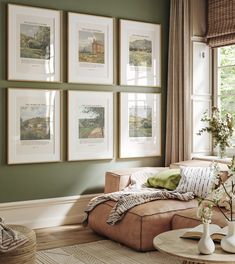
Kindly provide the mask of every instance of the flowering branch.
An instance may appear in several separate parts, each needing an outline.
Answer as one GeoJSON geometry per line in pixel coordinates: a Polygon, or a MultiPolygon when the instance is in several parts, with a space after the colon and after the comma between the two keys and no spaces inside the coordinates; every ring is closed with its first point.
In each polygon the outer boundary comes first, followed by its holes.
{"type": "Polygon", "coordinates": [[[225,192],[229,198],[229,199],[233,199],[232,198],[226,189],[224,184],[225,183],[221,182],[221,186],[222,186],[225,192]]]}
{"type": "Polygon", "coordinates": [[[209,202],[216,206],[228,221],[230,221],[230,219],[228,217],[217,203],[212,200],[208,199],[203,199],[202,203],[205,201],[209,202]]]}
{"type": "Polygon", "coordinates": [[[232,164],[227,166],[229,167],[228,178],[225,182],[223,182],[217,163],[213,163],[211,167],[213,175],[213,181],[210,194],[211,198],[202,198],[199,200],[199,204],[198,213],[203,222],[210,222],[212,214],[212,210],[213,206],[216,206],[223,215],[228,221],[233,221],[233,214],[235,210],[235,208],[233,208],[233,205],[235,201],[235,155],[232,160],[232,164]],[[222,209],[220,204],[221,200],[223,201],[223,205],[229,212],[228,216],[226,214],[223,209],[222,209]],[[211,213],[208,213],[208,210],[211,210],[211,213]],[[207,207],[207,209],[204,208],[207,207]],[[206,220],[204,219],[207,218],[206,220]]]}

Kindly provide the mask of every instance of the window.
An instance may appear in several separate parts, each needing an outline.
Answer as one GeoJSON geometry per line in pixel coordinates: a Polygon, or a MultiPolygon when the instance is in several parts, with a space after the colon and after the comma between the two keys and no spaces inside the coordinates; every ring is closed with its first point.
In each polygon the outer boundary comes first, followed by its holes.
{"type": "MultiPolygon", "coordinates": [[[[215,57],[217,58],[216,63],[216,71],[215,76],[217,76],[215,86],[215,99],[220,110],[221,108],[222,114],[229,113],[233,114],[235,119],[235,45],[231,45],[225,47],[217,48],[217,53],[215,57]]],[[[233,147],[235,147],[235,132],[232,141],[233,147]]]]}

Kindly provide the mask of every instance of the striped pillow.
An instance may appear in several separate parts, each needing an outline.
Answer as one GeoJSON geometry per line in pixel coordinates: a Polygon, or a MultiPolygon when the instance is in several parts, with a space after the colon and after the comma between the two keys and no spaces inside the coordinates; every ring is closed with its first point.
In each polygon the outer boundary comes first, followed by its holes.
{"type": "Polygon", "coordinates": [[[182,193],[189,192],[193,192],[196,196],[204,198],[208,195],[211,189],[211,187],[213,183],[213,173],[211,167],[180,167],[181,171],[180,173],[181,175],[181,179],[175,191],[182,193]]]}

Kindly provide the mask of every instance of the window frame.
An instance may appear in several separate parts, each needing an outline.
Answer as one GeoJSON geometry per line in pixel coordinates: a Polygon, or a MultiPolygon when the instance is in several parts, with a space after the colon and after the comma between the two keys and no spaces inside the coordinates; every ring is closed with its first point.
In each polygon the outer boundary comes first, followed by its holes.
{"type": "MultiPolygon", "coordinates": [[[[219,68],[218,63],[218,49],[220,48],[214,48],[212,51],[212,63],[213,67],[212,72],[212,104],[217,107],[220,107],[218,97],[219,99],[218,83],[218,72],[219,68]]],[[[234,154],[235,156],[235,147],[227,147],[226,151],[226,155],[231,158],[234,154]]],[[[218,154],[218,149],[212,147],[212,150],[214,154],[218,154]]],[[[233,66],[232,64],[231,66],[233,66]]]]}

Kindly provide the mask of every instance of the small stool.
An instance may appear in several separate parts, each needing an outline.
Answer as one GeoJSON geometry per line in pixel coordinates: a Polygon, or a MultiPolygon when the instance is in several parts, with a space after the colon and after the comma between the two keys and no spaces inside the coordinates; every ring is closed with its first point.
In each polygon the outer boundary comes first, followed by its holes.
{"type": "Polygon", "coordinates": [[[16,225],[10,225],[10,227],[14,230],[19,232],[25,235],[28,239],[28,241],[24,244],[16,248],[11,251],[4,253],[0,253],[0,263],[3,264],[35,264],[36,248],[36,236],[34,231],[24,226],[16,225]]]}

